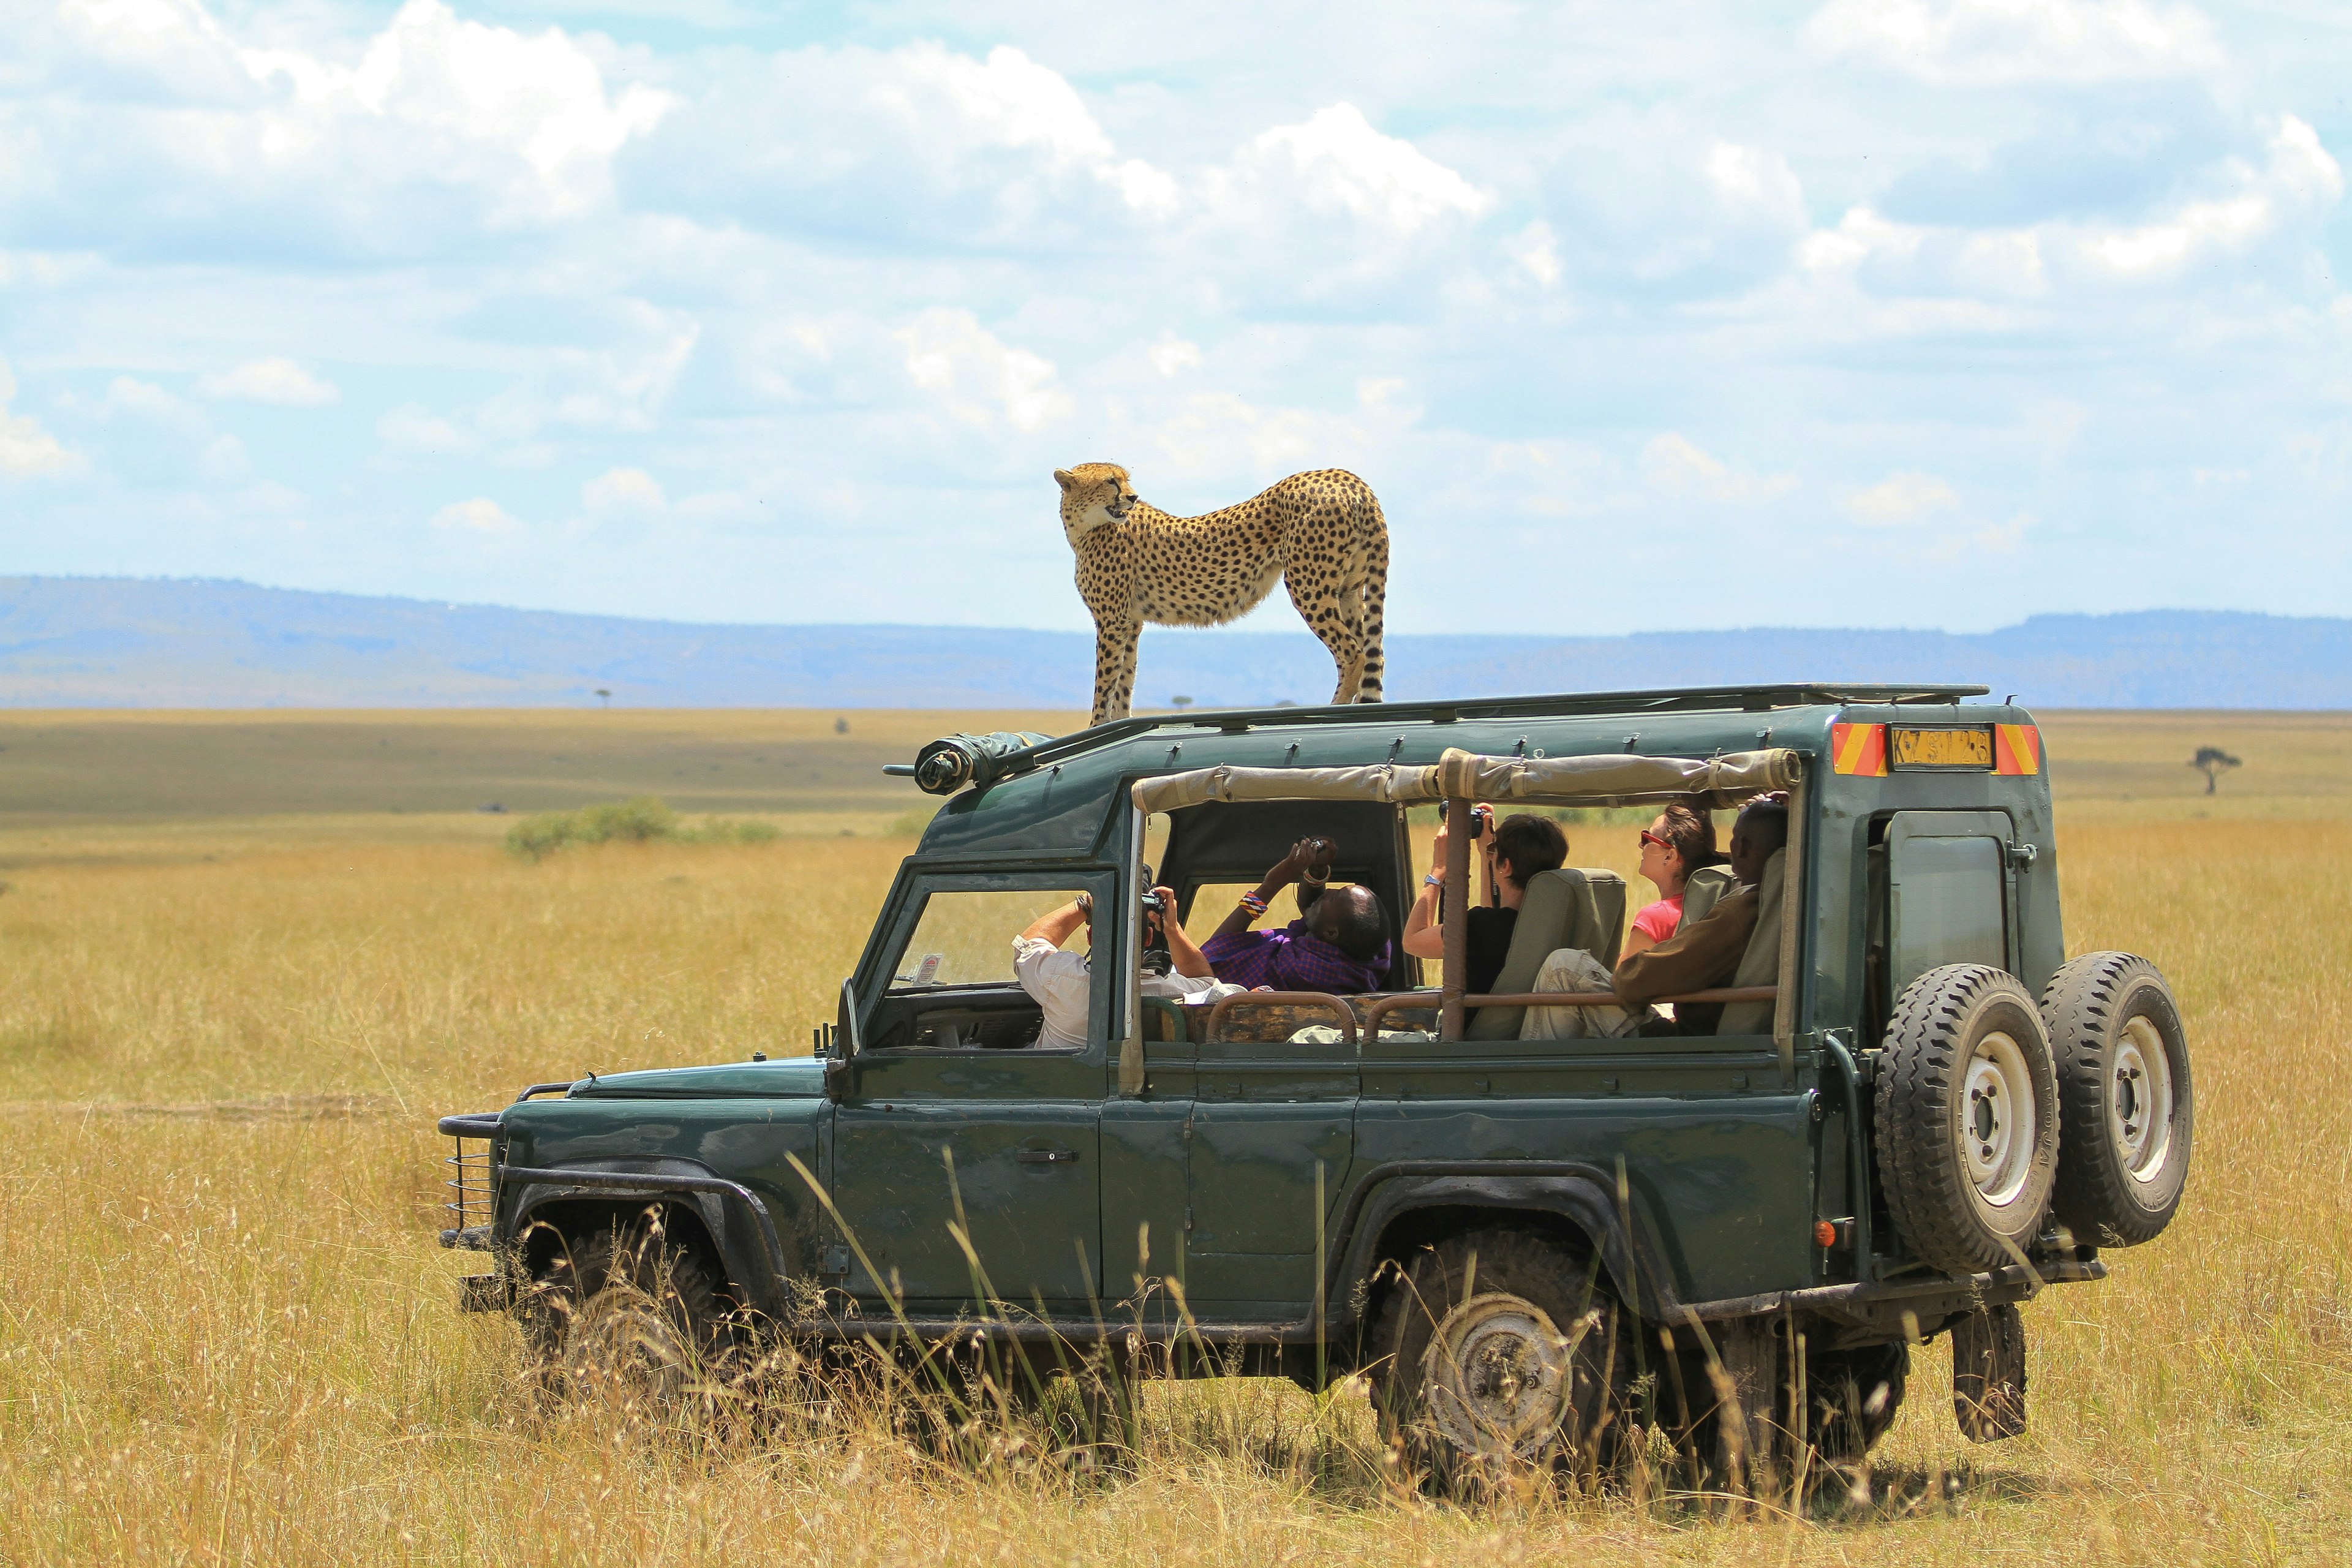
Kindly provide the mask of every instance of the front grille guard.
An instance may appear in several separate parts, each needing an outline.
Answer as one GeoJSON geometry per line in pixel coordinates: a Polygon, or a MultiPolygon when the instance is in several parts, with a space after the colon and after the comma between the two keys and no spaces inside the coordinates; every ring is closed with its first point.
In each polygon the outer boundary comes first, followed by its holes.
{"type": "MultiPolygon", "coordinates": [[[[444,1116],[437,1123],[439,1132],[455,1140],[455,1152],[443,1162],[451,1173],[445,1184],[452,1194],[443,1207],[453,1223],[440,1231],[439,1239],[443,1247],[486,1251],[493,1250],[492,1231],[495,1223],[501,1111],[444,1116]]],[[[516,1104],[543,1093],[570,1089],[571,1082],[531,1084],[517,1096],[516,1104]]]]}

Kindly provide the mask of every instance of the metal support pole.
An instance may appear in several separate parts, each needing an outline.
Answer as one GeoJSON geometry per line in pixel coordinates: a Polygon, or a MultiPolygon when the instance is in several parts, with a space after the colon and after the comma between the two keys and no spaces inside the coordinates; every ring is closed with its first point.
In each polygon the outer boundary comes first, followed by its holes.
{"type": "Polygon", "coordinates": [[[1810,794],[1801,761],[1799,780],[1789,792],[1787,837],[1784,848],[1782,913],[1773,1030],[1781,1088],[1792,1088],[1795,1081],[1794,1034],[1800,1001],[1801,958],[1810,921],[1806,918],[1804,866],[1808,849],[1806,822],[1810,794]]]}
{"type": "Polygon", "coordinates": [[[1465,1020],[1463,998],[1465,991],[1468,892],[1472,841],[1468,834],[1474,803],[1465,799],[1452,799],[1447,805],[1448,839],[1442,901],[1443,967],[1440,1040],[1456,1043],[1465,1037],[1465,1020]]]}

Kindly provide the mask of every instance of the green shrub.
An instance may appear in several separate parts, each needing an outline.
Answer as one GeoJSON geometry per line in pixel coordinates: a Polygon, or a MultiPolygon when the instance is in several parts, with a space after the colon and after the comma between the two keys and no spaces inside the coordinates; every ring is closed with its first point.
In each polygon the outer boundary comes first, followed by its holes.
{"type": "Polygon", "coordinates": [[[572,811],[541,814],[520,820],[509,829],[505,841],[508,850],[536,862],[567,845],[613,842],[765,843],[781,836],[772,823],[714,819],[689,826],[656,796],[641,796],[625,801],[590,806],[572,811]]]}

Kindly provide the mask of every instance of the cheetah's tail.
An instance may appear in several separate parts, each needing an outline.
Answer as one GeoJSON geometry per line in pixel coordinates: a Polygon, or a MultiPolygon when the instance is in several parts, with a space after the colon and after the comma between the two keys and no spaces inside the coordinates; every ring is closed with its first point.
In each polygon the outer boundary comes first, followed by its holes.
{"type": "Polygon", "coordinates": [[[1366,574],[1362,588],[1362,651],[1360,657],[1361,676],[1357,700],[1360,702],[1382,702],[1384,663],[1383,640],[1385,588],[1389,564],[1389,538],[1382,511],[1376,496],[1366,487],[1365,500],[1369,511],[1370,537],[1366,550],[1366,574]]]}

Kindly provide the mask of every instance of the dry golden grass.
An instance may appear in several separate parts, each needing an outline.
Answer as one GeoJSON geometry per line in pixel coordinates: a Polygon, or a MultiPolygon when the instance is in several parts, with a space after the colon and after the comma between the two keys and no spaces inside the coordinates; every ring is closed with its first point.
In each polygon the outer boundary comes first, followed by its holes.
{"type": "MultiPolygon", "coordinates": [[[[2070,722],[2124,784],[2067,799],[2060,855],[2073,950],[2126,946],[2155,956],[2184,1002],[2199,1069],[2200,1147],[2188,1209],[2162,1241],[2114,1258],[2116,1278],[2031,1305],[2033,1431],[2011,1444],[1970,1449],[1951,1424],[1941,1348],[1921,1355],[1867,1510],[1735,1524],[1690,1506],[1561,1496],[1458,1508],[1389,1494],[1348,1453],[1361,1407],[1253,1383],[1156,1394],[1133,1475],[1092,1479],[1021,1461],[954,1465],[908,1447],[856,1408],[715,1443],[659,1437],[529,1395],[510,1328],[452,1310],[457,1259],[436,1249],[440,1111],[494,1106],[534,1078],[799,1049],[855,953],[907,837],[800,837],[761,846],[611,846],[522,864],[484,842],[471,821],[308,814],[49,820],[1,834],[0,1095],[13,1121],[0,1176],[0,1562],[1402,1562],[1945,1563],[1960,1560],[2160,1564],[2342,1561],[2352,1516],[2352,1036],[2341,979],[2352,967],[2352,825],[2326,773],[2352,724],[2305,721],[2265,767],[2314,781],[2302,794],[2262,787],[2255,741],[2215,731],[2250,763],[2210,804],[2158,771],[2198,724],[2083,719],[2051,724],[2062,766],[2070,722]]],[[[1616,827],[1576,829],[1579,861],[1622,865],[1616,827]]],[[[843,814],[881,823],[904,803],[877,793],[843,814]]]]}

